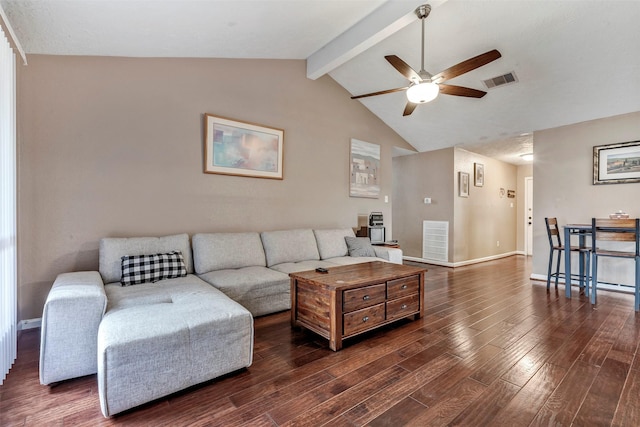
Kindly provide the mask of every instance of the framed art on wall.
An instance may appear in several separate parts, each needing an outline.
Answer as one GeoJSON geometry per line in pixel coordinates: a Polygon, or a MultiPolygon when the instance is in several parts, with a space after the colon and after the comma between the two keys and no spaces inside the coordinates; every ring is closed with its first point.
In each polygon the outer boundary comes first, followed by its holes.
{"type": "Polygon", "coordinates": [[[256,124],[229,119],[205,113],[205,141],[204,172],[208,173],[252,177],[276,179],[283,179],[283,154],[284,132],[285,131],[256,124]]]}
{"type": "Polygon", "coordinates": [[[482,187],[484,184],[484,164],[474,163],[474,185],[477,187],[482,187]]]}
{"type": "Polygon", "coordinates": [[[633,141],[629,142],[595,146],[593,148],[593,185],[604,184],[636,183],[640,181],[640,141],[633,141]]]}
{"type": "Polygon", "coordinates": [[[469,173],[464,172],[460,172],[458,173],[459,183],[459,196],[462,197],[469,197],[469,173]]]}
{"type": "Polygon", "coordinates": [[[351,139],[350,170],[350,197],[375,198],[379,198],[380,190],[380,147],[379,145],[366,142],[355,139],[351,139]]]}

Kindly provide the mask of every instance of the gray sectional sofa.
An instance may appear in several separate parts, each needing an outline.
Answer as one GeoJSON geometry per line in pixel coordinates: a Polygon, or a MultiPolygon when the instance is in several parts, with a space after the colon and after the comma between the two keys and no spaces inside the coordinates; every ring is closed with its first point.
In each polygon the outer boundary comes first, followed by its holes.
{"type": "Polygon", "coordinates": [[[352,228],[342,229],[317,230],[305,229],[247,233],[221,233],[195,234],[192,239],[195,271],[200,278],[226,294],[249,310],[254,316],[258,316],[288,309],[291,303],[289,273],[315,269],[316,268],[365,262],[383,259],[390,262],[402,263],[402,250],[374,246],[376,257],[351,257],[344,237],[355,237],[352,228]]]}
{"type": "Polygon", "coordinates": [[[252,365],[253,351],[253,317],[289,309],[291,304],[288,273],[382,259],[402,264],[402,251],[375,246],[375,257],[351,257],[344,237],[354,237],[352,229],[314,230],[306,229],[249,233],[202,233],[193,235],[191,245],[187,234],[157,238],[105,238],[100,241],[99,271],[59,274],[46,300],[42,320],[40,364],[40,382],[50,384],[76,377],[97,373],[99,398],[103,415],[107,417],[194,385],[252,365]],[[121,286],[123,257],[173,252],[182,253],[185,270],[180,277],[127,286],[121,286]]]}

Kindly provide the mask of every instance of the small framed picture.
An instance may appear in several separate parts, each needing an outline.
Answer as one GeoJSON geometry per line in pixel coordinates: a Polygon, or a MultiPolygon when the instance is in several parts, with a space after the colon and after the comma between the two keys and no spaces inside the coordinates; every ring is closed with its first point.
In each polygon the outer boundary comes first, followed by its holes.
{"type": "Polygon", "coordinates": [[[380,190],[380,145],[370,143],[351,138],[350,169],[350,197],[375,198],[379,198],[380,190]]]}
{"type": "Polygon", "coordinates": [[[459,197],[469,197],[469,173],[464,172],[460,172],[458,173],[459,183],[459,197]]]}
{"type": "Polygon", "coordinates": [[[474,185],[477,187],[482,187],[484,184],[484,165],[479,163],[474,163],[474,185]]]}

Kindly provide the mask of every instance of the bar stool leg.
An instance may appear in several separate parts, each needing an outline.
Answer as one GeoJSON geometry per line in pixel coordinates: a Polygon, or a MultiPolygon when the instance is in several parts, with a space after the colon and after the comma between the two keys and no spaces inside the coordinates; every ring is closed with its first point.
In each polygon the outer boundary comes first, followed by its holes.
{"type": "Polygon", "coordinates": [[[555,280],[555,287],[557,290],[560,271],[561,257],[563,250],[558,250],[557,257],[556,267],[555,280]]]}
{"type": "Polygon", "coordinates": [[[597,255],[593,254],[592,266],[591,283],[592,285],[590,298],[592,306],[596,304],[596,299],[597,277],[597,259],[598,259],[597,255]]]}
{"type": "Polygon", "coordinates": [[[640,257],[635,257],[635,310],[636,312],[640,311],[640,257]]]}
{"type": "Polygon", "coordinates": [[[547,282],[547,288],[549,291],[550,287],[551,274],[553,259],[553,249],[551,249],[549,255],[548,269],[547,282]]]}
{"type": "Polygon", "coordinates": [[[590,293],[589,287],[590,283],[590,260],[591,256],[590,252],[585,252],[584,255],[586,259],[586,267],[584,271],[585,275],[585,288],[584,286],[585,292],[585,296],[589,297],[590,293]]]}

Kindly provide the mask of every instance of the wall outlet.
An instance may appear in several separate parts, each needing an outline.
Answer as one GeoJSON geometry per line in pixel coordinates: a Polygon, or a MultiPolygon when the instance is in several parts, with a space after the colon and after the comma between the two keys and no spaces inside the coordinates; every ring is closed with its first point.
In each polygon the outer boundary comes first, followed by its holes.
{"type": "Polygon", "coordinates": [[[390,202],[389,201],[388,195],[385,195],[384,198],[384,202],[386,203],[390,202]]]}
{"type": "Polygon", "coordinates": [[[496,243],[498,248],[500,245],[500,241],[496,241],[498,242],[496,243]]]}

